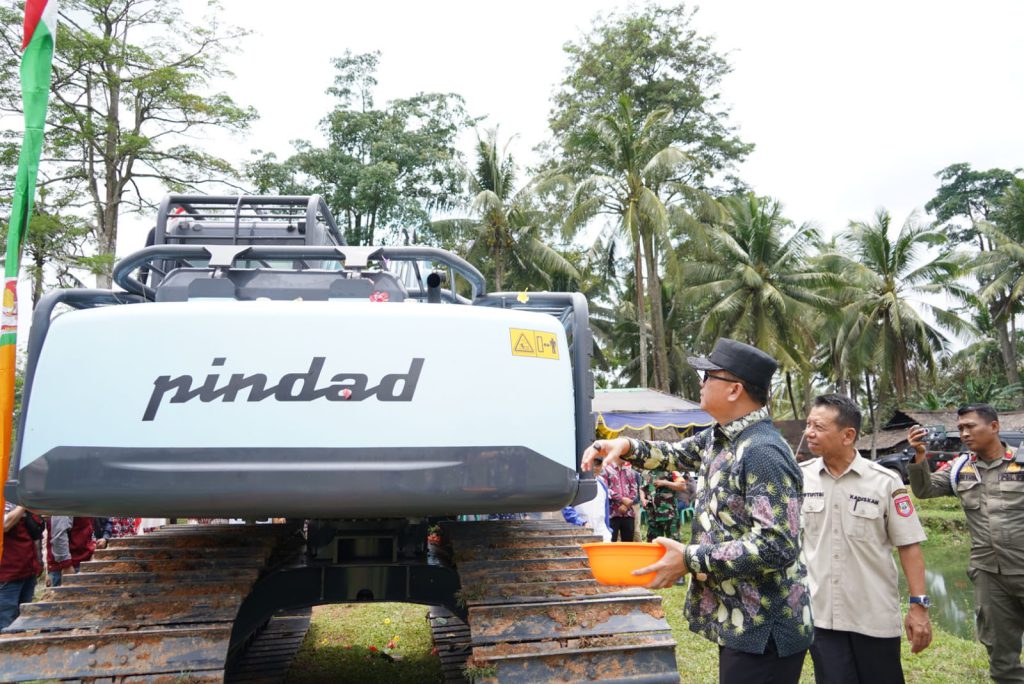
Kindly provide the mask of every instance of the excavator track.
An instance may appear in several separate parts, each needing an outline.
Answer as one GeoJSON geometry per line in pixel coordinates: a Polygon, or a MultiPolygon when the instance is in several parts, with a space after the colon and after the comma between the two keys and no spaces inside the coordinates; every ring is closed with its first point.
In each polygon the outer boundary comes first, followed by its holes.
{"type": "Polygon", "coordinates": [[[442,523],[442,535],[448,545],[461,583],[460,603],[467,612],[466,623],[442,610],[431,610],[430,622],[447,682],[471,680],[479,684],[531,684],[537,682],[618,682],[624,684],[677,684],[680,680],[676,665],[675,642],[665,619],[660,597],[644,589],[600,586],[592,577],[581,544],[600,540],[584,528],[552,521],[483,521],[442,523]]]}
{"type": "MultiPolygon", "coordinates": [[[[39,602],[23,605],[21,615],[0,637],[0,682],[43,681],[199,684],[225,681],[233,626],[239,607],[260,577],[300,560],[304,541],[296,525],[222,526],[170,526],[148,535],[115,540],[39,602]]],[[[440,608],[431,610],[431,624],[447,682],[471,680],[480,684],[532,684],[536,682],[618,682],[624,684],[679,683],[673,639],[658,596],[646,590],[600,586],[593,580],[580,544],[600,540],[581,528],[556,522],[490,521],[442,524],[442,534],[461,585],[458,601],[466,620],[440,608]]],[[[256,658],[247,668],[257,680],[266,663],[256,658]]],[[[290,649],[294,630],[283,630],[290,649]]],[[[278,643],[266,647],[272,657],[278,643]]]]}
{"type": "Polygon", "coordinates": [[[23,605],[20,617],[0,636],[0,681],[165,682],[179,684],[201,684],[224,681],[232,628],[240,604],[260,576],[297,558],[303,543],[295,525],[215,525],[211,526],[170,526],[143,536],[112,540],[106,549],[96,551],[92,561],[82,564],[78,574],[65,576],[62,586],[50,589],[42,601],[23,605]]]}

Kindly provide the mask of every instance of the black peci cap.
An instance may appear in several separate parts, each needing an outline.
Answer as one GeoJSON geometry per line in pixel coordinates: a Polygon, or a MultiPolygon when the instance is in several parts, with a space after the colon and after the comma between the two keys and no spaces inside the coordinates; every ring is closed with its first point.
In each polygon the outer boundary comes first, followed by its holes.
{"type": "Polygon", "coordinates": [[[778,363],[774,358],[755,347],[727,338],[718,338],[709,357],[689,357],[688,362],[690,366],[699,371],[725,370],[753,387],[769,390],[772,377],[778,368],[778,363]]]}

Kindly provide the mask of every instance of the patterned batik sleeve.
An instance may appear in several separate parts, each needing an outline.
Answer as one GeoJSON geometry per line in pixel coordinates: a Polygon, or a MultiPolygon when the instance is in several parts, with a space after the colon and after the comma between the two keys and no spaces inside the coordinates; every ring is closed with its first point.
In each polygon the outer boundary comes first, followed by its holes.
{"type": "MultiPolygon", "coordinates": [[[[786,568],[798,558],[802,488],[802,476],[791,455],[776,445],[741,445],[737,449],[737,455],[745,466],[737,477],[743,477],[743,499],[745,516],[750,522],[746,529],[737,528],[737,534],[732,539],[719,543],[689,545],[686,550],[686,562],[695,573],[705,573],[717,579],[753,577],[786,568]]],[[[711,495],[716,500],[702,515],[697,524],[709,530],[718,523],[729,527],[732,516],[715,515],[729,505],[724,502],[735,490],[727,486],[714,487],[717,491],[711,495]]]]}
{"type": "Polygon", "coordinates": [[[677,442],[653,441],[638,440],[630,438],[632,446],[630,453],[622,458],[637,467],[647,470],[698,470],[700,466],[703,440],[706,436],[702,433],[677,442]]]}

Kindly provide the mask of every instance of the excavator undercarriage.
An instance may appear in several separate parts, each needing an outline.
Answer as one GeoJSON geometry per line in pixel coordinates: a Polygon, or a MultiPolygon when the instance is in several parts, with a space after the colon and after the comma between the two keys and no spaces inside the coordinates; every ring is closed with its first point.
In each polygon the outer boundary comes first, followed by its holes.
{"type": "Polygon", "coordinates": [[[464,681],[468,671],[475,681],[514,684],[540,682],[678,682],[672,638],[658,596],[644,590],[600,586],[592,579],[580,544],[596,540],[586,529],[554,521],[442,522],[442,544],[429,549],[421,542],[418,562],[397,545],[409,539],[397,533],[388,541],[386,521],[351,521],[300,525],[172,525],[147,535],[115,540],[39,602],[25,605],[19,619],[0,636],[0,681],[221,682],[273,615],[316,604],[374,600],[431,604],[431,621],[447,681],[464,681]],[[331,532],[337,534],[323,549],[363,547],[362,557],[324,560],[305,544],[304,535],[324,541],[331,532]]]}

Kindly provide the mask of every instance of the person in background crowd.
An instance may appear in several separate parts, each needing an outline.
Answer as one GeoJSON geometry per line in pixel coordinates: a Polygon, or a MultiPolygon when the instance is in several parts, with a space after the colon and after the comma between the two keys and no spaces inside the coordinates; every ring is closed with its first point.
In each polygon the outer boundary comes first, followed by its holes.
{"type": "Polygon", "coordinates": [[[975,589],[977,635],[990,657],[989,674],[996,684],[1024,683],[1024,667],[1021,663],[1022,635],[1024,631],[1024,450],[1018,449],[1016,455],[1000,440],[998,413],[988,404],[975,404],[959,408],[957,424],[961,442],[967,451],[959,456],[948,471],[931,473],[926,456],[926,428],[915,426],[909,430],[908,441],[915,451],[915,458],[907,468],[913,493],[920,498],[956,495],[965,513],[971,542],[968,574],[975,589]]]}
{"type": "Polygon", "coordinates": [[[37,577],[43,571],[37,543],[42,536],[43,522],[27,510],[8,501],[4,505],[3,532],[3,554],[0,560],[0,630],[7,628],[20,614],[20,604],[31,602],[35,591],[37,577]]]}
{"type": "Polygon", "coordinates": [[[638,478],[628,464],[606,465],[601,473],[608,488],[610,523],[612,535],[612,541],[625,542],[632,542],[635,538],[635,511],[634,504],[639,501],[638,478]]]}
{"type": "Polygon", "coordinates": [[[124,537],[137,535],[137,519],[125,517],[97,517],[93,519],[93,535],[96,542],[96,549],[105,549],[109,540],[124,537]]]}
{"type": "Polygon", "coordinates": [[[808,569],[815,637],[810,649],[817,684],[901,684],[905,682],[901,662],[900,634],[904,628],[914,654],[927,648],[932,638],[922,543],[927,538],[899,475],[859,455],[855,447],[862,421],[861,411],[849,398],[834,394],[817,397],[806,421],[805,436],[809,450],[818,457],[800,463],[804,481],[804,551],[808,569]],[[892,555],[896,547],[910,593],[907,615],[902,624],[897,569],[892,555]]]}
{"type": "Polygon", "coordinates": [[[676,443],[627,439],[599,440],[583,453],[581,468],[588,471],[595,457],[602,456],[606,468],[624,460],[647,469],[699,471],[691,545],[684,545],[675,540],[657,538],[667,551],[660,561],[633,574],[656,573],[650,588],[669,587],[685,574],[693,573],[685,606],[690,629],[719,645],[719,682],[797,683],[813,633],[806,570],[800,556],[800,509],[804,481],[791,449],[772,424],[768,408],[771,379],[779,365],[771,356],[747,344],[720,338],[709,357],[689,358],[690,366],[702,372],[701,407],[717,422],[712,428],[676,443]]]}
{"type": "Polygon", "coordinates": [[[80,564],[91,559],[95,549],[92,518],[84,517],[52,516],[48,522],[47,566],[49,586],[56,587],[61,585],[63,576],[66,571],[77,573],[80,564]]]}
{"type": "Polygon", "coordinates": [[[642,491],[645,499],[645,511],[647,515],[647,530],[646,539],[649,543],[658,537],[665,537],[679,541],[680,524],[676,500],[677,492],[685,488],[685,484],[674,480],[678,473],[662,470],[650,470],[642,474],[643,487],[642,491]]]}

